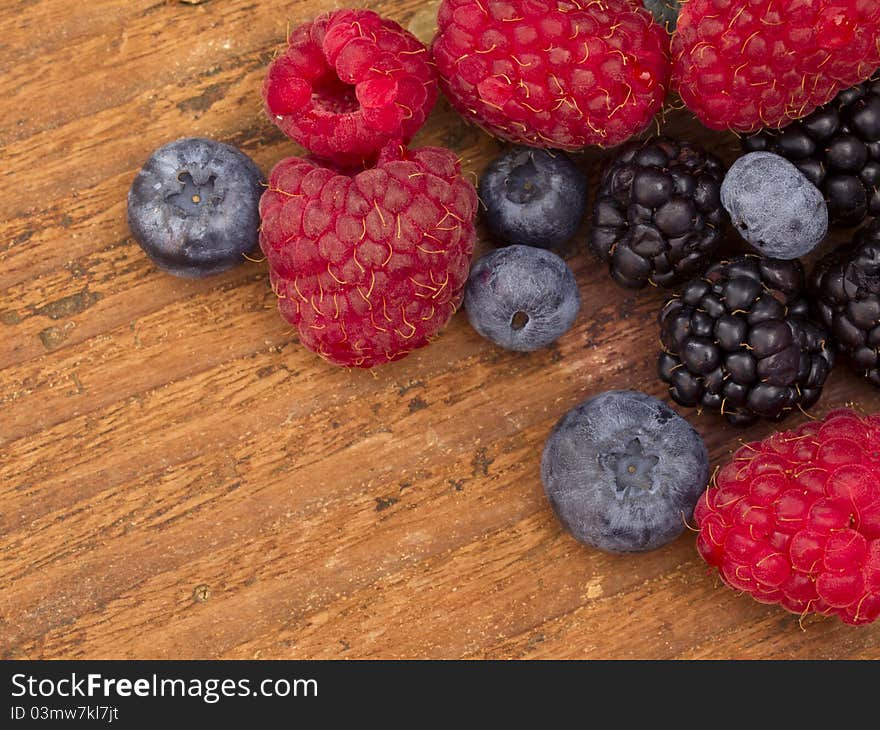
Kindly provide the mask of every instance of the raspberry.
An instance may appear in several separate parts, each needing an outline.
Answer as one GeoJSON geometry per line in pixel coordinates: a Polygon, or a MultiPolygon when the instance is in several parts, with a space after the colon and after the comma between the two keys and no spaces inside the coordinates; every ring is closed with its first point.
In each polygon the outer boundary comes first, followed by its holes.
{"type": "Polygon", "coordinates": [[[287,50],[271,64],[263,88],[265,107],[270,118],[283,132],[321,158],[345,165],[359,165],[372,162],[384,145],[391,141],[408,142],[423,125],[438,96],[437,75],[425,46],[401,26],[368,10],[340,10],[319,16],[311,23],[300,26],[290,33],[287,50]]]}
{"type": "Polygon", "coordinates": [[[848,624],[868,624],[880,616],[880,415],[863,417],[848,409],[830,412],[823,421],[807,423],[792,431],[777,433],[762,442],[748,443],[738,450],[731,461],[718,472],[714,483],[698,501],[695,516],[699,529],[697,548],[705,560],[719,571],[723,581],[736,590],[747,592],[762,603],[778,603],[793,613],[836,615],[848,624]]]}
{"type": "Polygon", "coordinates": [[[668,38],[662,27],[654,23],[649,12],[624,0],[502,0],[490,3],[479,0],[444,0],[438,14],[438,31],[432,49],[444,92],[459,113],[496,136],[530,146],[574,150],[590,145],[614,146],[645,128],[663,103],[669,74],[668,38]]]}
{"type": "Polygon", "coordinates": [[[709,128],[751,132],[764,127],[778,128],[807,115],[844,89],[868,78],[880,64],[880,4],[872,0],[794,0],[785,4],[771,0],[690,0],[682,6],[673,43],[673,82],[686,106],[709,128]]]}
{"type": "Polygon", "coordinates": [[[473,186],[462,177],[456,156],[448,150],[431,147],[409,150],[397,144],[384,148],[375,166],[352,175],[338,172],[300,158],[288,158],[276,164],[260,203],[262,222],[260,245],[268,260],[272,285],[283,317],[298,329],[302,344],[335,364],[365,368],[395,360],[426,344],[450,318],[461,302],[475,237],[473,222],[478,201],[473,186]]]}

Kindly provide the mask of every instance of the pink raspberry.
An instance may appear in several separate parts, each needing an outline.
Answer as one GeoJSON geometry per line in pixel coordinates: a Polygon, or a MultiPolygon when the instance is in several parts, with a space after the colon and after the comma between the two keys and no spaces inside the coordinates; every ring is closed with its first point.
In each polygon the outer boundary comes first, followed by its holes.
{"type": "Polygon", "coordinates": [[[663,104],[670,70],[667,33],[647,11],[626,0],[444,0],[439,10],[438,29],[432,48],[444,92],[459,113],[498,137],[532,146],[576,150],[588,145],[615,146],[644,129],[663,104]]]}
{"type": "Polygon", "coordinates": [[[849,624],[867,624],[880,616],[880,415],[864,417],[846,409],[830,412],[823,421],[806,423],[793,431],[777,433],[762,442],[748,443],[737,451],[732,461],[719,471],[714,483],[699,500],[694,514],[700,530],[697,545],[705,561],[718,569],[724,582],[764,603],[779,603],[791,612],[836,615],[849,624]]]}
{"type": "Polygon", "coordinates": [[[673,82],[686,106],[709,128],[751,132],[764,127],[777,128],[805,116],[832,99],[838,92],[870,77],[880,65],[880,3],[875,0],[796,0],[788,3],[775,0],[690,0],[682,6],[673,40],[673,82]]]}
{"type": "Polygon", "coordinates": [[[381,148],[390,141],[408,142],[423,125],[438,96],[437,76],[425,45],[396,23],[368,10],[340,10],[323,15],[291,32],[287,50],[270,65],[263,89],[265,107],[270,118],[283,132],[321,158],[345,165],[360,165],[374,161],[381,148]]]}
{"type": "Polygon", "coordinates": [[[332,170],[301,158],[288,158],[276,164],[260,203],[262,222],[260,245],[268,259],[270,276],[282,316],[297,328],[303,345],[338,365],[367,368],[395,360],[424,345],[448,322],[462,300],[475,238],[473,222],[478,201],[473,185],[461,176],[457,157],[449,150],[431,147],[409,150],[398,144],[385,147],[374,167],[352,174],[332,170]]]}

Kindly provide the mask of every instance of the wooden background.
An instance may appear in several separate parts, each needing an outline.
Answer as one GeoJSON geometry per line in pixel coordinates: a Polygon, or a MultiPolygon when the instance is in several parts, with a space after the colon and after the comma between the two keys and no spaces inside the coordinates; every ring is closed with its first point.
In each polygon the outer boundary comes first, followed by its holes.
{"type": "MultiPolygon", "coordinates": [[[[634,388],[663,396],[655,371],[660,293],[620,291],[579,246],[568,256],[580,283],[584,306],[577,324],[555,347],[532,354],[507,353],[478,338],[460,313],[433,346],[374,372],[335,369],[299,346],[276,311],[264,264],[249,263],[207,282],[183,281],[157,272],[131,238],[125,223],[125,196],[135,172],[156,146],[180,136],[203,135],[239,145],[265,170],[297,149],[263,117],[259,93],[262,77],[287,28],[333,6],[325,0],[209,0],[198,5],[169,0],[5,0],[0,11],[0,543],[0,656],[7,658],[622,657],[880,657],[880,627],[852,629],[835,620],[809,619],[802,631],[796,617],[737,595],[708,575],[689,534],[664,549],[640,557],[614,557],[583,548],[561,531],[544,498],[538,473],[542,443],[556,419],[581,399],[608,388],[634,388]]],[[[458,119],[442,101],[416,143],[441,143],[459,151],[469,172],[478,173],[500,146],[458,119]]],[[[842,366],[834,373],[816,414],[852,401],[870,410],[880,405],[878,393],[842,366]]],[[[713,415],[689,414],[718,461],[738,443],[770,432],[770,425],[739,432],[713,415]]],[[[368,4],[428,38],[437,3],[389,0],[368,4]]],[[[731,159],[737,148],[734,137],[703,131],[683,113],[674,113],[667,126],[731,159]]],[[[582,157],[595,184],[599,155],[582,157]]]]}

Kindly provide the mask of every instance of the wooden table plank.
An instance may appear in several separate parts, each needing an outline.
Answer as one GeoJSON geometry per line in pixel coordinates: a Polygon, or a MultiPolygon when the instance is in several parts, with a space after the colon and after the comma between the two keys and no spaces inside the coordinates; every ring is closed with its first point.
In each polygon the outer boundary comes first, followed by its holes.
{"type": "MultiPolygon", "coordinates": [[[[0,657],[332,658],[367,657],[708,657],[879,658],[880,629],[847,627],[834,620],[799,620],[720,587],[695,553],[692,534],[645,557],[614,557],[583,548],[562,532],[545,502],[539,480],[540,447],[556,418],[587,395],[626,386],[663,395],[654,371],[661,292],[624,292],[576,245],[568,254],[585,302],[577,325],[550,349],[527,355],[500,351],[478,337],[459,314],[433,346],[374,372],[335,369],[301,348],[277,313],[263,264],[247,264],[209,281],[187,282],[157,273],[131,238],[125,223],[125,193],[136,170],[155,146],[179,136],[200,134],[239,145],[267,172],[280,158],[300,151],[264,118],[258,96],[264,70],[288,27],[334,5],[324,0],[202,3],[38,0],[5,4],[0,13],[0,92],[6,101],[0,131],[4,170],[0,187],[0,657]]],[[[415,144],[442,144],[456,149],[468,174],[478,174],[500,145],[460,120],[442,100],[415,144]]],[[[735,430],[713,415],[688,413],[718,461],[742,440],[764,436],[771,425],[735,430]]],[[[816,414],[852,401],[871,411],[880,404],[877,392],[842,367],[834,373],[816,414]]],[[[702,142],[730,160],[737,152],[735,137],[703,131],[682,112],[668,113],[664,130],[702,142]]],[[[435,5],[410,1],[367,3],[428,37],[435,5]]],[[[594,187],[604,154],[593,150],[580,158],[594,187]]],[[[481,229],[479,251],[490,245],[481,229]]]]}

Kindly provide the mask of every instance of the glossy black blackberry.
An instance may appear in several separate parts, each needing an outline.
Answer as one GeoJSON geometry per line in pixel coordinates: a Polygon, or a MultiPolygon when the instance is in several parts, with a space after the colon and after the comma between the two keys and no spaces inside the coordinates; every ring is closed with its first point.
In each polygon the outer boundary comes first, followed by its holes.
{"type": "Polygon", "coordinates": [[[843,226],[858,225],[868,215],[880,215],[880,70],[871,79],[841,92],[832,101],[780,130],[764,130],[742,140],[746,151],[769,151],[790,159],[823,193],[827,202],[832,223],[843,226]]]}
{"type": "Polygon", "coordinates": [[[662,287],[671,287],[703,271],[722,238],[727,215],[720,202],[720,188],[725,170],[720,160],[694,145],[665,138],[655,138],[625,144],[603,173],[594,208],[593,223],[589,241],[590,250],[603,261],[608,261],[611,275],[618,284],[628,288],[639,289],[650,283],[662,287]]]}
{"type": "Polygon", "coordinates": [[[840,248],[828,255],[817,264],[810,278],[810,289],[816,317],[830,332],[836,350],[846,355],[854,368],[863,373],[875,385],[880,386],[880,289],[880,219],[875,219],[857,232],[851,244],[840,248]]]}
{"type": "Polygon", "coordinates": [[[691,280],[683,287],[679,296],[667,302],[660,315],[661,339],[665,351],[659,357],[659,375],[669,386],[670,396],[681,405],[718,411],[734,424],[745,425],[759,418],[778,419],[794,407],[807,408],[816,402],[833,363],[833,352],[826,344],[827,331],[809,318],[808,304],[804,295],[804,271],[799,261],[744,256],[734,260],[715,264],[700,278],[691,280]]]}

